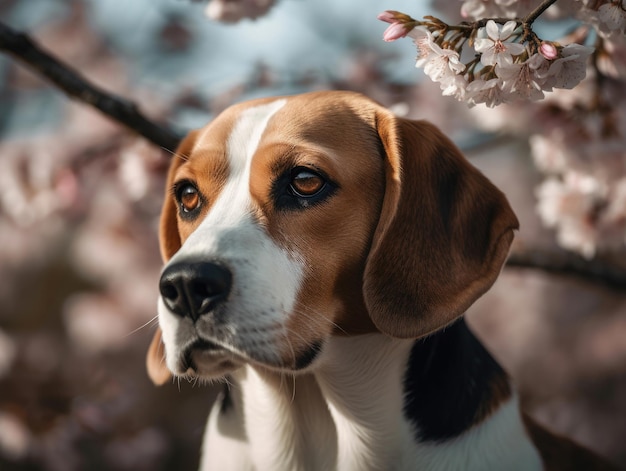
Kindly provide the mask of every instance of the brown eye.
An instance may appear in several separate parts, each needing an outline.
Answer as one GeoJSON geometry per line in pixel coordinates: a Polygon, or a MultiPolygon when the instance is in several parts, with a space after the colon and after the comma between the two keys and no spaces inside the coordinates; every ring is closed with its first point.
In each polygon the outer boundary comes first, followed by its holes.
{"type": "Polygon", "coordinates": [[[292,175],[292,178],[290,183],[290,187],[297,196],[306,197],[314,196],[322,190],[326,183],[323,177],[312,171],[305,169],[296,169],[292,175]]]}
{"type": "Polygon", "coordinates": [[[195,210],[200,206],[201,201],[199,193],[196,187],[190,183],[183,183],[183,184],[176,188],[176,197],[179,203],[182,212],[187,213],[193,212],[195,210]]]}

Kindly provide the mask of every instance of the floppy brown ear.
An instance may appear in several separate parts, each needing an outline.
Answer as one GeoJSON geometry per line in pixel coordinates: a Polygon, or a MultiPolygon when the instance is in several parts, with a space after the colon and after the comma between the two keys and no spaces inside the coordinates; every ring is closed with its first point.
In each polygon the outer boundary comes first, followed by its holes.
{"type": "MultiPolygon", "coordinates": [[[[172,161],[169,169],[165,191],[164,202],[161,213],[159,238],[162,258],[166,262],[181,248],[181,240],[178,230],[176,204],[170,193],[174,173],[177,167],[189,157],[197,138],[197,131],[191,131],[183,140],[172,157],[172,161]]],[[[158,326],[147,353],[146,364],[149,377],[156,385],[162,385],[171,378],[171,373],[165,364],[165,351],[162,339],[162,332],[158,326]]]]}
{"type": "Polygon", "coordinates": [[[157,329],[149,347],[146,359],[146,366],[149,377],[155,385],[159,386],[164,384],[173,376],[165,363],[165,355],[164,346],[162,340],[162,333],[160,328],[157,329]]]}
{"type": "Polygon", "coordinates": [[[426,122],[401,119],[381,112],[377,119],[377,127],[386,155],[386,188],[381,213],[365,268],[364,283],[364,297],[373,322],[381,332],[400,338],[418,338],[440,329],[457,318],[494,283],[506,258],[518,222],[504,195],[462,156],[459,150],[434,126],[426,122]]]}

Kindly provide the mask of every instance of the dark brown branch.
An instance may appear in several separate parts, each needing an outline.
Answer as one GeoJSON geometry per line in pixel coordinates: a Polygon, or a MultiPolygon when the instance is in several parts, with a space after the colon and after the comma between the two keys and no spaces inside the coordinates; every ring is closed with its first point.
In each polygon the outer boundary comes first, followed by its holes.
{"type": "Polygon", "coordinates": [[[626,290],[626,268],[601,258],[596,258],[589,260],[575,254],[561,250],[543,250],[535,248],[531,250],[516,250],[511,253],[507,262],[507,267],[513,267],[537,269],[550,273],[575,277],[589,281],[602,284],[621,291],[626,290]]]}
{"type": "Polygon", "coordinates": [[[40,48],[28,35],[15,31],[6,25],[0,22],[0,50],[6,53],[44,77],[71,97],[96,108],[112,119],[145,138],[149,141],[173,153],[182,137],[170,129],[161,126],[146,118],[132,102],[107,92],[91,83],[87,79],[71,68],[40,48]]]}
{"type": "Polygon", "coordinates": [[[530,25],[550,7],[558,0],[546,0],[539,5],[535,10],[530,13],[523,19],[523,23],[530,25]]]}

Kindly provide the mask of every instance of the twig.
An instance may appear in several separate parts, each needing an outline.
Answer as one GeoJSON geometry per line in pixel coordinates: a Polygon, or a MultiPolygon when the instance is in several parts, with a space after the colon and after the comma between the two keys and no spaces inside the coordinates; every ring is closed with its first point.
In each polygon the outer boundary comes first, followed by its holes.
{"type": "Polygon", "coordinates": [[[172,130],[161,126],[146,118],[139,110],[135,104],[123,98],[113,95],[94,85],[73,69],[40,48],[28,35],[15,31],[8,26],[0,22],[0,50],[10,55],[15,59],[31,68],[47,79],[71,97],[94,107],[112,119],[157,145],[173,153],[182,137],[172,130]]]}
{"type": "Polygon", "coordinates": [[[589,260],[569,252],[558,250],[543,250],[535,248],[531,250],[516,250],[511,253],[507,262],[507,267],[514,267],[536,269],[559,275],[574,276],[589,281],[605,285],[620,291],[626,290],[626,268],[599,258],[589,260]]]}
{"type": "Polygon", "coordinates": [[[552,5],[558,0],[546,0],[530,13],[523,19],[523,23],[530,25],[540,16],[552,5]]]}

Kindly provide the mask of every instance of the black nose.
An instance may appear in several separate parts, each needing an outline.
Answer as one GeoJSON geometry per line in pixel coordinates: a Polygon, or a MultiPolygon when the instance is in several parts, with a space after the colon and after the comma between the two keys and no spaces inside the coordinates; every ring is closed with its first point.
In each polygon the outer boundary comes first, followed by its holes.
{"type": "Polygon", "coordinates": [[[159,286],[163,301],[172,312],[182,317],[190,317],[194,322],[201,316],[209,312],[226,299],[230,290],[232,282],[232,273],[224,267],[214,263],[181,261],[168,266],[161,275],[159,286]]]}

